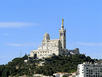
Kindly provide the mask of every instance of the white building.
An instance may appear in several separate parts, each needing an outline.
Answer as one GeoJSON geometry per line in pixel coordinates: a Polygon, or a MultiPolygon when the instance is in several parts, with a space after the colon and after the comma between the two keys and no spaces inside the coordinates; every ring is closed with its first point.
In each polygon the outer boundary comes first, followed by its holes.
{"type": "Polygon", "coordinates": [[[44,34],[44,37],[42,41],[42,45],[36,50],[32,50],[30,54],[30,57],[35,57],[35,56],[39,59],[50,57],[53,55],[58,55],[56,56],[61,55],[75,54],[79,54],[79,49],[77,48],[74,50],[70,50],[66,49],[66,30],[64,28],[64,19],[62,19],[61,29],[59,31],[59,39],[50,40],[50,35],[47,33],[44,34]]]}
{"type": "Polygon", "coordinates": [[[77,70],[77,77],[102,77],[102,64],[94,63],[95,64],[87,63],[82,63],[84,64],[79,64],[77,70]]]}
{"type": "Polygon", "coordinates": [[[61,72],[57,72],[59,73],[54,73],[53,76],[56,77],[61,77],[65,76],[69,77],[69,73],[61,72]]]}
{"type": "Polygon", "coordinates": [[[58,73],[54,73],[53,76],[56,77],[64,77],[62,76],[71,77],[76,77],[76,72],[72,73],[62,72],[56,72],[58,73]]]}

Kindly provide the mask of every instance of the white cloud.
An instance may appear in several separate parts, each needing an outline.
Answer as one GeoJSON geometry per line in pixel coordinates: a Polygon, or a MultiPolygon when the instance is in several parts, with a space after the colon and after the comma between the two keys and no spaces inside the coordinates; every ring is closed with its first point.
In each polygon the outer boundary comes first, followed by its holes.
{"type": "Polygon", "coordinates": [[[101,41],[100,43],[92,42],[78,42],[74,44],[85,46],[102,46],[102,45],[101,41]]]}
{"type": "Polygon", "coordinates": [[[25,22],[0,22],[0,28],[15,28],[28,26],[34,26],[39,25],[37,23],[25,22]]]}
{"type": "Polygon", "coordinates": [[[9,46],[13,46],[17,47],[24,46],[24,44],[20,44],[14,43],[10,43],[6,44],[9,46]]]}
{"type": "Polygon", "coordinates": [[[3,58],[7,58],[7,56],[0,56],[0,60],[5,59],[3,58]]]}
{"type": "Polygon", "coordinates": [[[5,45],[9,46],[18,47],[31,46],[38,46],[38,44],[36,43],[8,43],[5,45]]]}

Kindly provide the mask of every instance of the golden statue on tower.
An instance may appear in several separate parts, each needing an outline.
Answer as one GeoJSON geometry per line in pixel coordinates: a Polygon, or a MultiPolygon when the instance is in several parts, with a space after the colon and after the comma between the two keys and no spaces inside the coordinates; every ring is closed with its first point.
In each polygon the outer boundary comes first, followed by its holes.
{"type": "Polygon", "coordinates": [[[64,25],[64,19],[62,17],[62,25],[64,25]]]}

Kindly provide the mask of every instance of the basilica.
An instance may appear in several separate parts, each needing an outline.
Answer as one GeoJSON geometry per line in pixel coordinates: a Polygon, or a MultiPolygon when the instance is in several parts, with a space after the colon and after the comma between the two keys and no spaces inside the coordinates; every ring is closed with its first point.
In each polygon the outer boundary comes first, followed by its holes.
{"type": "Polygon", "coordinates": [[[36,50],[32,50],[30,53],[29,57],[33,58],[36,57],[38,59],[48,58],[53,56],[54,55],[58,56],[59,55],[65,55],[74,54],[72,55],[77,54],[79,54],[79,50],[80,49],[76,48],[73,50],[66,49],[66,30],[64,28],[64,19],[62,19],[62,22],[61,27],[59,31],[59,39],[50,40],[52,39],[50,39],[50,35],[47,33],[45,33],[43,38],[41,46],[36,50]]]}

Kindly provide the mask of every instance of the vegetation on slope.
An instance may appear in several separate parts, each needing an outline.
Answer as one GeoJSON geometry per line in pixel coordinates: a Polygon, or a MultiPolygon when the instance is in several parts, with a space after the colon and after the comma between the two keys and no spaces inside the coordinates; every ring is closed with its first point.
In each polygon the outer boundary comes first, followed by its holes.
{"type": "Polygon", "coordinates": [[[26,63],[23,61],[26,59],[28,59],[27,55],[23,56],[25,57],[20,58],[16,58],[12,60],[12,61],[5,65],[0,65],[0,77],[16,76],[20,76],[25,75],[32,76],[32,75],[37,73],[37,74],[52,75],[54,74],[52,73],[61,72],[75,72],[77,69],[77,65],[84,62],[95,62],[96,60],[97,59],[92,59],[88,56],[83,55],[81,54],[82,55],[78,55],[62,56],[53,56],[52,58],[48,58],[44,60],[36,60],[32,59],[30,60],[26,63]],[[44,62],[44,66],[39,66],[37,65],[41,62],[44,62]]]}

